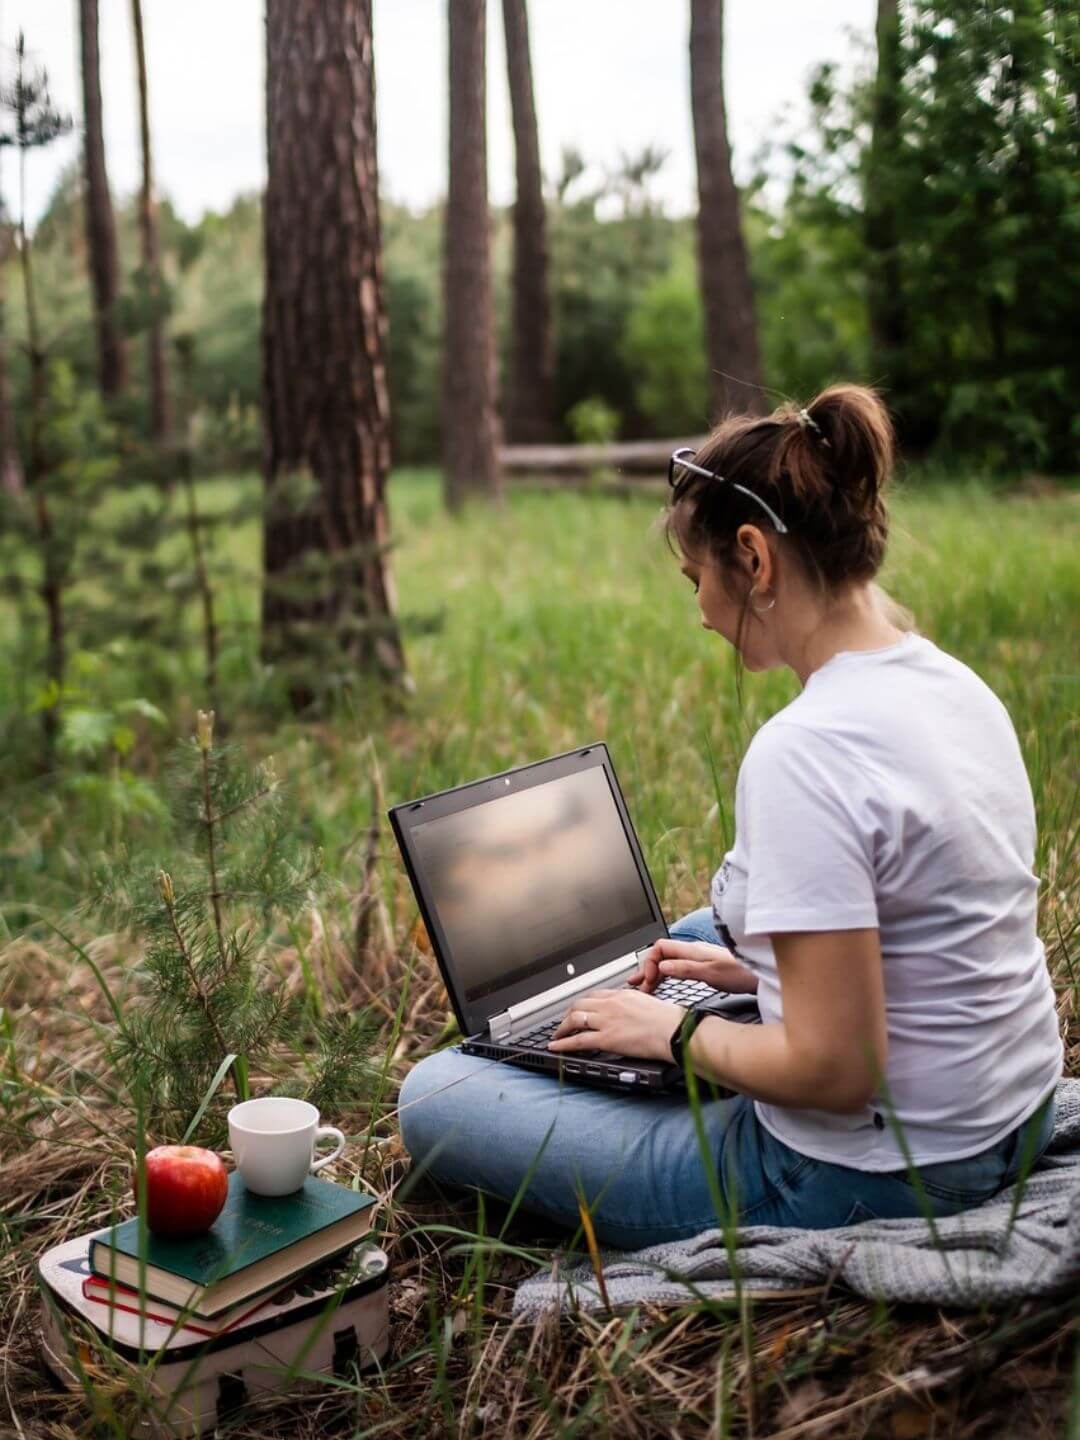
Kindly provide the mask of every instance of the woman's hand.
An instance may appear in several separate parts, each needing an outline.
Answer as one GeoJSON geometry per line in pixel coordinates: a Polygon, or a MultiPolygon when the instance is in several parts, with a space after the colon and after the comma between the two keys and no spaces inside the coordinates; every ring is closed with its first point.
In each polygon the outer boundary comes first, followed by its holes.
{"type": "Polygon", "coordinates": [[[663,979],[671,977],[703,981],[719,990],[737,993],[754,993],[757,989],[757,977],[732,955],[731,951],[720,945],[707,942],[693,942],[664,938],[657,941],[641,956],[642,968],[628,979],[628,983],[649,996],[663,979]]]}
{"type": "Polygon", "coordinates": [[[670,1039],[686,1010],[682,1007],[633,990],[600,990],[590,992],[577,1000],[557,1028],[548,1048],[555,1053],[571,1053],[588,1050],[606,1050],[641,1058],[663,1059],[671,1062],[670,1039]]]}

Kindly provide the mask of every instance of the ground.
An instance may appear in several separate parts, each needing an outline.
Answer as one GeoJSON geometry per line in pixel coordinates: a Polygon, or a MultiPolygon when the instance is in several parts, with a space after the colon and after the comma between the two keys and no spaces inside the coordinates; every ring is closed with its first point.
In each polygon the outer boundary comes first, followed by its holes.
{"type": "MultiPolygon", "coordinates": [[[[323,1115],[358,1140],[335,1171],[377,1194],[385,1242],[393,1258],[393,1354],[383,1375],[262,1410],[236,1428],[236,1436],[887,1436],[1058,1436],[1076,1418],[1073,1299],[975,1316],[861,1303],[835,1289],[803,1305],[713,1306],[522,1327],[507,1321],[514,1283],[548,1258],[559,1238],[518,1213],[504,1229],[504,1213],[412,1183],[393,1117],[394,1086],[412,1062],[455,1033],[392,841],[383,830],[377,864],[382,905],[357,956],[353,931],[376,765],[386,804],[600,738],[608,742],[667,915],[704,903],[709,878],[731,836],[731,798],[739,756],[757,725],[795,693],[792,676],[744,676],[742,705],[723,642],[699,630],[693,596],[654,528],[657,500],[521,492],[497,512],[479,508],[454,521],[440,513],[436,477],[420,473],[394,481],[395,566],[416,694],[390,703],[359,686],[318,726],[285,721],[259,698],[244,621],[255,614],[251,581],[230,579],[222,604],[229,632],[224,686],[237,697],[233,736],[256,756],[272,753],[305,837],[323,847],[333,883],[299,926],[273,936],[265,955],[283,984],[331,1009],[369,1007],[379,1026],[375,1055],[388,1080],[384,1096],[323,1115]]],[[[35,1252],[101,1221],[129,1181],[131,1134],[101,1055],[108,1010],[97,980],[80,955],[26,912],[39,902],[84,949],[121,1005],[137,1003],[132,940],[95,924],[78,908],[81,858],[119,844],[145,845],[148,864],[160,840],[146,819],[105,815],[76,790],[34,778],[13,787],[4,862],[6,927],[0,968],[0,1117],[5,1245],[0,1265],[0,1436],[89,1435],[84,1397],[65,1398],[41,1368],[33,1339],[35,1252]]],[[[885,584],[926,634],[981,673],[1011,711],[1028,767],[1039,819],[1040,926],[1056,986],[1071,1073],[1079,1073],[1075,1014],[1077,695],[1076,499],[1069,493],[996,492],[977,483],[913,480],[898,497],[885,584]]],[[[200,700],[195,650],[170,682],[169,720],[183,734],[200,700]]],[[[126,764],[151,786],[162,772],[163,742],[147,733],[126,764]]],[[[129,1413],[102,1376],[100,1434],[124,1434],[129,1413]]],[[[241,563],[256,556],[257,534],[248,527],[222,542],[241,563]]]]}

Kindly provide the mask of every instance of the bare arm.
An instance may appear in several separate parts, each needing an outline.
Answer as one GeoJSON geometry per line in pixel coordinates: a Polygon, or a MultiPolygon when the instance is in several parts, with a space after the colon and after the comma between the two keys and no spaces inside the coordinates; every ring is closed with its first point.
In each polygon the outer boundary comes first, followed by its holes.
{"type": "MultiPolygon", "coordinates": [[[[779,934],[772,937],[783,992],[783,1021],[775,1024],[747,1026],[712,1016],[702,1020],[685,1050],[693,1071],[755,1098],[782,1105],[852,1113],[863,1107],[874,1093],[888,1054],[879,937],[877,928],[847,931],[779,934]]],[[[553,1052],[568,1054],[593,1048],[670,1061],[670,1039],[685,1009],[645,992],[641,984],[633,988],[591,991],[576,999],[548,1046],[553,1052]]],[[[703,962],[684,961],[691,968],[703,962]]]]}
{"type": "Polygon", "coordinates": [[[777,934],[771,937],[782,989],[783,1021],[758,1027],[733,1024],[719,1017],[708,1017],[697,1027],[685,1051],[693,1070],[759,1100],[795,1108],[817,1108],[840,1113],[854,1113],[869,1101],[884,1070],[887,1056],[887,1036],[879,935],[877,928],[845,931],[777,934]]]}

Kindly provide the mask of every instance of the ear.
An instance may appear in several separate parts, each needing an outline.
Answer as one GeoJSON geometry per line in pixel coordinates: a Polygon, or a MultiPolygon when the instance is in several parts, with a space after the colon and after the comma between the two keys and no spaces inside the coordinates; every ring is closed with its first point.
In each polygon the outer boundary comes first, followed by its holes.
{"type": "Polygon", "coordinates": [[[773,581],[775,570],[771,551],[763,533],[758,527],[750,524],[744,524],[738,528],[736,536],[737,554],[740,564],[745,570],[752,585],[763,591],[768,589],[773,581]]]}

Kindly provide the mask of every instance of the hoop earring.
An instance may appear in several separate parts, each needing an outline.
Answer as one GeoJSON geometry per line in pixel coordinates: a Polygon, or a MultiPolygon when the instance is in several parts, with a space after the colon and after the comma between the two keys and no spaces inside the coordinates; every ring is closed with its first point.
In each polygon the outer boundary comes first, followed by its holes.
{"type": "Polygon", "coordinates": [[[757,614],[762,614],[766,613],[772,609],[777,601],[774,595],[767,605],[760,607],[753,605],[752,598],[756,591],[751,591],[751,609],[757,614]]]}

